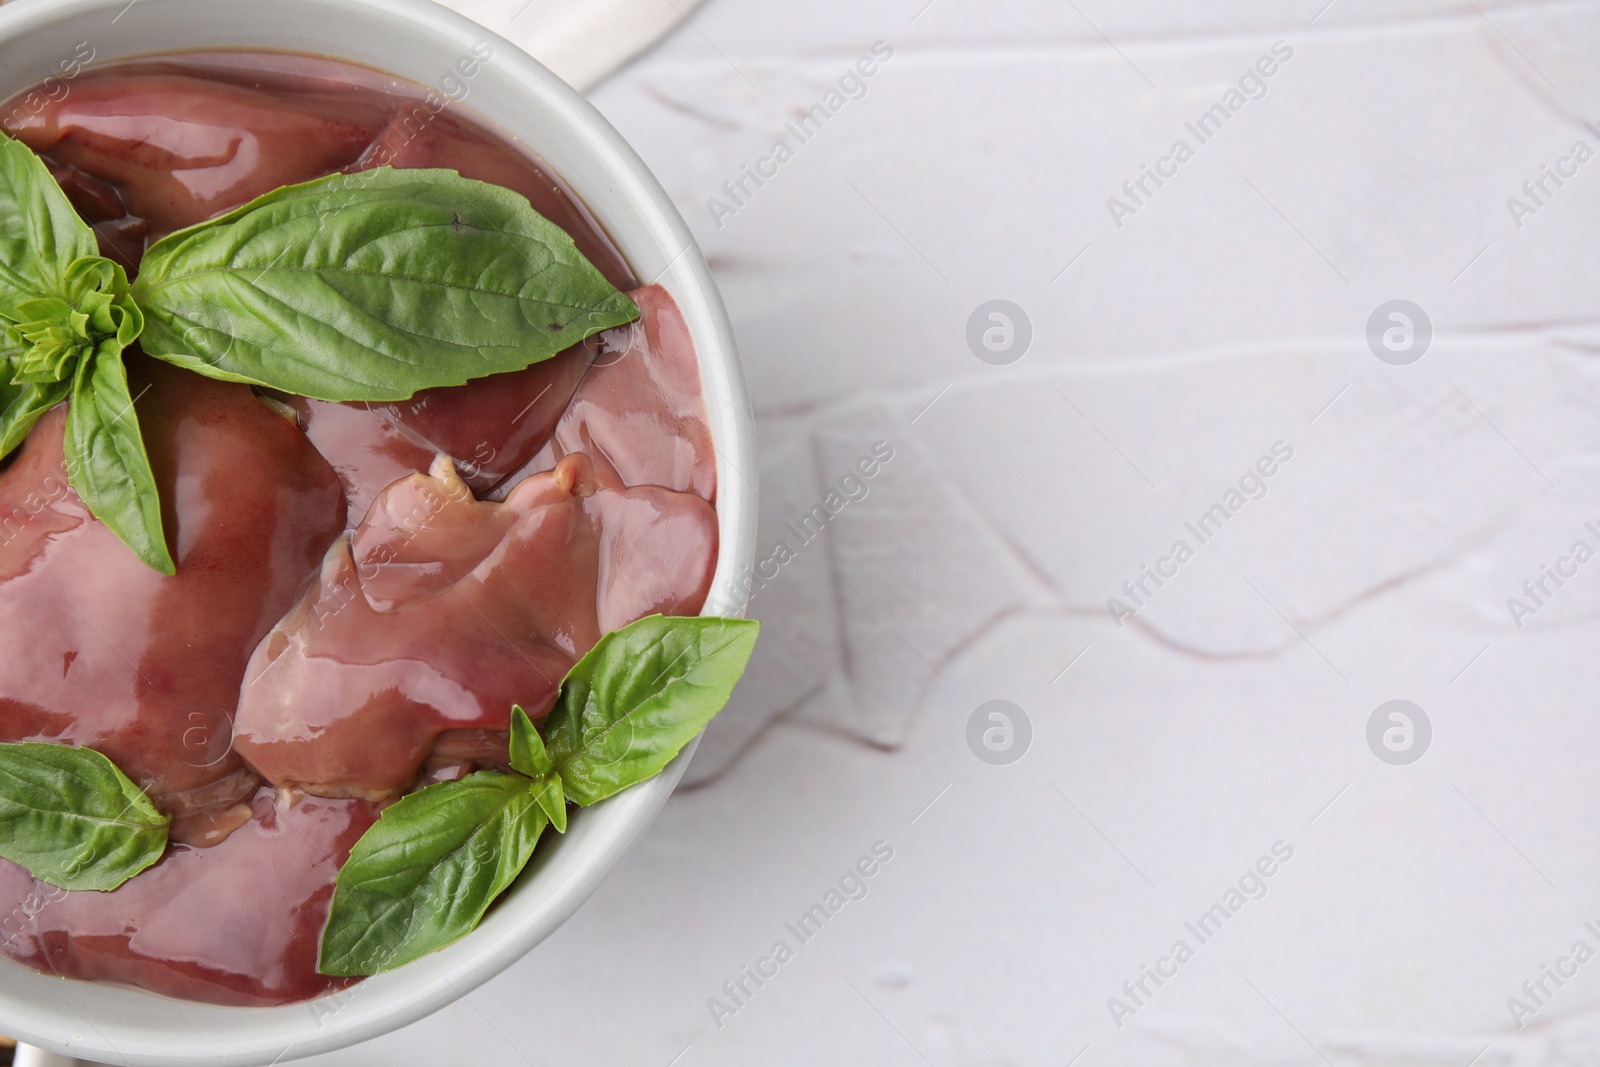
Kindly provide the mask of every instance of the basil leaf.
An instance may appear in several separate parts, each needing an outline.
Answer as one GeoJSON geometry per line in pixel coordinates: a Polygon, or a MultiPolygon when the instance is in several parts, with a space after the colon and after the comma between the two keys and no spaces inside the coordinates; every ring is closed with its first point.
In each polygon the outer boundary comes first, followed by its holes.
{"type": "Polygon", "coordinates": [[[58,382],[46,385],[33,384],[21,385],[0,382],[0,458],[4,458],[21,445],[29,432],[43,414],[56,404],[67,398],[71,387],[69,382],[58,382]]]}
{"type": "Polygon", "coordinates": [[[14,322],[16,305],[27,299],[57,294],[69,267],[77,260],[99,253],[93,230],[78,215],[42,160],[30,148],[7,136],[0,136],[0,315],[14,322]]]}
{"type": "Polygon", "coordinates": [[[489,906],[525,866],[547,821],[565,824],[564,788],[582,805],[595,802],[656,774],[724,706],[754,647],[759,623],[733,619],[664,617],[657,614],[606,636],[567,675],[544,742],[520,705],[512,709],[511,763],[520,775],[487,771],[425,788],[391,806],[357,844],[338,877],[319,956],[319,972],[343,976],[368,975],[398,967],[449,944],[474,929],[489,906]]]}
{"type": "Polygon", "coordinates": [[[513,706],[510,751],[510,760],[512,768],[532,780],[530,791],[556,831],[565,834],[567,826],[567,813],[562,780],[551,761],[540,736],[525,712],[520,706],[513,706]]]}
{"type": "Polygon", "coordinates": [[[636,319],[639,309],[578,252],[571,238],[514,192],[443,170],[395,170],[386,167],[351,175],[335,175],[273,191],[234,211],[161,239],[145,253],[133,292],[148,321],[143,349],[157,357],[206,375],[328,401],[396,401],[424,390],[527,367],[600,331],[636,319]]]}
{"type": "Polygon", "coordinates": [[[114,339],[118,353],[139,337],[145,321],[132,299],[124,268],[107,258],[92,256],[76,260],[68,269],[62,281],[63,296],[35,297],[21,301],[14,310],[18,320],[6,330],[7,340],[17,347],[8,352],[14,383],[47,385],[74,378],[78,363],[92,353],[103,340],[114,339]]]}
{"type": "Polygon", "coordinates": [[[338,875],[329,918],[322,937],[318,968],[322,974],[345,976],[368,975],[396,968],[452,943],[473,929],[489,906],[525,866],[547,821],[522,776],[483,770],[456,781],[431,785],[392,804],[360,839],[338,875]]]}
{"type": "MultiPolygon", "coordinates": [[[[43,300],[60,301],[69,289],[68,276],[80,261],[97,258],[98,246],[93,230],[80,218],[42,160],[24,144],[0,134],[0,323],[13,324],[28,320],[22,306],[43,300]]],[[[0,381],[0,459],[16,450],[43,412],[66,398],[69,388],[61,379],[71,378],[71,369],[64,360],[60,379],[21,384],[11,381],[35,343],[0,328],[0,367],[6,369],[0,381]]]]}
{"type": "Polygon", "coordinates": [[[158,861],[165,848],[170,817],[158,811],[144,793],[104,755],[91,749],[36,742],[0,744],[0,855],[28,869],[35,878],[67,890],[111,890],[158,861]]]}
{"type": "Polygon", "coordinates": [[[67,413],[64,444],[69,481],[90,511],[152,568],[172,576],[176,569],[165,538],[158,490],[143,441],[118,341],[109,337],[80,362],[67,413]]]}
{"type": "Polygon", "coordinates": [[[753,650],[760,625],[756,621],[720,618],[688,618],[654,615],[605,636],[566,675],[556,706],[545,724],[545,743],[568,796],[581,805],[590,805],[657,774],[726,703],[753,650]]]}

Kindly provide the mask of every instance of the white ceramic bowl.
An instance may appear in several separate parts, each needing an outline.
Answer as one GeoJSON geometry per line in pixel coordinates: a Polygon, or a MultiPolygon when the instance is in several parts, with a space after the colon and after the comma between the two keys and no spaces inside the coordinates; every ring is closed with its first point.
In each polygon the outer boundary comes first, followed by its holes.
{"type": "MultiPolygon", "coordinates": [[[[744,602],[738,591],[753,562],[756,514],[753,420],[731,329],[706,263],[678,212],[638,156],[590,104],[525,53],[468,20],[427,0],[97,0],[21,0],[0,8],[0,97],[38,83],[86,41],[95,49],[94,65],[149,53],[220,48],[288,50],[348,59],[436,88],[457,59],[485,40],[494,47],[494,58],[473,78],[466,105],[527,145],[572,187],[615,241],[639,278],[663,284],[677,300],[696,346],[718,460],[720,557],[710,602],[726,614],[744,602]]],[[[229,1008],[190,1003],[111,986],[49,978],[0,959],[0,1031],[38,1046],[92,1060],[139,1065],[208,1064],[242,1066],[281,1062],[343,1047],[414,1022],[470,991],[523,956],[567,919],[641,838],[685,769],[693,749],[685,752],[656,779],[574,816],[568,835],[545,840],[529,868],[481,927],[456,945],[334,997],[279,1008],[229,1008]]]]}

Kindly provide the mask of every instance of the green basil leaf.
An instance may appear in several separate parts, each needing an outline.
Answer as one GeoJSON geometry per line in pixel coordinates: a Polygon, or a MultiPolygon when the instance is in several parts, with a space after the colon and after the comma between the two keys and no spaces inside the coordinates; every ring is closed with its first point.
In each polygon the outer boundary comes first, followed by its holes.
{"type": "MultiPolygon", "coordinates": [[[[46,166],[26,145],[0,134],[0,322],[17,325],[32,318],[21,309],[44,301],[60,303],[71,315],[62,298],[74,290],[74,267],[86,260],[97,260],[98,245],[92,229],[80,218],[46,166]]],[[[14,451],[44,412],[66,397],[73,368],[69,352],[56,361],[62,373],[56,378],[25,383],[13,382],[31,351],[40,347],[8,327],[0,330],[0,418],[0,459],[14,451]]],[[[123,281],[122,294],[127,294],[126,278],[117,270],[123,281]]]]}
{"type": "Polygon", "coordinates": [[[166,847],[170,817],[158,811],[144,793],[104,755],[91,749],[35,742],[0,744],[0,855],[28,869],[35,878],[67,890],[111,890],[158,861],[166,847]]]}
{"type": "Polygon", "coordinates": [[[514,192],[443,170],[395,170],[386,167],[351,175],[335,175],[273,191],[234,211],[161,239],[145,255],[133,292],[148,321],[143,347],[151,355],[212,377],[329,401],[396,401],[424,390],[527,367],[600,331],[636,319],[639,309],[576,250],[573,240],[514,192]]]}
{"type": "Polygon", "coordinates": [[[562,781],[549,757],[542,740],[523,708],[514,705],[512,716],[510,759],[512,768],[532,780],[530,791],[556,831],[565,834],[567,826],[567,810],[562,781]]]}
{"type": "Polygon", "coordinates": [[[117,339],[108,337],[80,362],[68,409],[64,442],[69,481],[89,510],[148,565],[170,576],[176,572],[164,532],[158,490],[144,444],[117,339]]]}
{"type": "Polygon", "coordinates": [[[0,134],[0,316],[15,322],[16,305],[27,299],[58,294],[69,267],[80,258],[98,255],[98,245],[92,229],[80,218],[42,160],[24,144],[0,134]]]}
{"type": "Polygon", "coordinates": [[[724,707],[754,648],[760,624],[752,620],[668,617],[656,614],[607,635],[566,675],[555,707],[545,724],[545,743],[568,796],[581,805],[592,804],[656,774],[724,707]]]}
{"type": "Polygon", "coordinates": [[[359,841],[338,876],[329,917],[322,937],[318,970],[327,975],[352,976],[374,974],[401,966],[449,944],[473,930],[489,906],[525,866],[547,822],[522,776],[483,770],[456,781],[431,785],[391,805],[359,841]]]}
{"type": "Polygon", "coordinates": [[[8,356],[15,383],[47,385],[74,378],[78,363],[92,353],[103,340],[115,339],[118,352],[133,342],[141,334],[145,320],[132,299],[124,267],[104,257],[88,256],[74,262],[63,277],[62,296],[33,297],[19,302],[14,310],[18,320],[6,330],[7,339],[18,348],[8,356]]]}
{"type": "Polygon", "coordinates": [[[21,445],[32,428],[43,414],[56,404],[67,398],[71,386],[71,382],[58,382],[45,385],[32,384],[20,385],[0,382],[0,458],[4,458],[21,445]]]}

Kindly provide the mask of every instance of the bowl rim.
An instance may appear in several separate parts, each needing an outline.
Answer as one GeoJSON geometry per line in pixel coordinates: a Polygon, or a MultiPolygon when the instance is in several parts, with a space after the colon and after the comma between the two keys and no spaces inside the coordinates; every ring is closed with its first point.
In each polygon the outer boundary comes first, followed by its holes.
{"type": "MultiPolygon", "coordinates": [[[[0,1028],[18,1040],[63,1054],[131,1064],[206,1064],[245,1067],[334,1051],[410,1024],[466,995],[516,962],[569,918],[643,837],[686,769],[698,737],[660,775],[574,817],[574,832],[583,821],[584,838],[561,838],[564,849],[544,848],[479,929],[445,950],[329,997],[280,1007],[232,1008],[183,1001],[129,988],[48,977],[0,958],[0,1028]]],[[[606,189],[552,163],[552,168],[605,227],[636,272],[647,258],[660,268],[641,284],[661,284],[675,299],[694,341],[716,457],[719,555],[705,614],[743,615],[754,560],[757,508],[754,418],[727,313],[705,258],[680,213],[639,156],[593,105],[513,42],[432,0],[314,0],[320,8],[371,21],[377,31],[405,23],[410,30],[436,35],[441,57],[463,54],[477,41],[494,46],[493,65],[552,116],[604,174],[606,189]]],[[[14,39],[89,18],[120,18],[134,6],[126,0],[18,0],[0,7],[0,40],[14,39]]],[[[143,0],[144,14],[186,9],[205,13],[193,32],[208,39],[229,37],[205,0],[143,0]]],[[[34,83],[17,72],[0,68],[6,94],[34,83]]],[[[149,49],[108,50],[101,63],[154,54],[149,49]]],[[[270,6],[294,26],[282,9],[306,6],[311,0],[276,0],[270,6]]],[[[180,43],[172,52],[240,45],[180,43]]],[[[362,65],[384,67],[334,50],[334,57],[362,65]]],[[[504,118],[489,109],[475,112],[496,125],[504,118]]],[[[329,52],[306,36],[305,43],[327,57],[329,52]]]]}

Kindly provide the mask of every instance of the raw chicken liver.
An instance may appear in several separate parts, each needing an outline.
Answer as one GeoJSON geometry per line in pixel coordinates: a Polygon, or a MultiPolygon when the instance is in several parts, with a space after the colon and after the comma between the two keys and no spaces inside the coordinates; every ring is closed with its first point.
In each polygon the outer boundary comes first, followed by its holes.
{"type": "Polygon", "coordinates": [[[167,61],[152,60],[90,68],[71,81],[70,91],[38,109],[5,107],[8,131],[45,157],[82,215],[98,228],[105,254],[121,258],[131,271],[148,241],[238,206],[276,188],[333,173],[384,165],[400,168],[441,167],[513,189],[573,237],[580,251],[619,289],[632,284],[626,263],[584,207],[534,159],[460,115],[424,108],[415,90],[377,72],[320,58],[285,54],[201,53],[167,61]]]}
{"type": "Polygon", "coordinates": [[[521,372],[481,379],[457,388],[425,391],[406,403],[341,404],[291,397],[307,435],[340,473],[349,497],[351,526],[359,522],[380,490],[401,477],[428,470],[437,454],[449,455],[472,491],[501,498],[530,474],[552,470],[562,457],[582,452],[623,486],[657,485],[715,500],[715,456],[706,422],[695,353],[684,320],[672,297],[658,285],[630,292],[642,316],[521,372]]]}
{"type": "Polygon", "coordinates": [[[362,833],[376,820],[377,809],[366,802],[304,798],[293,807],[278,803],[268,788],[252,799],[253,818],[222,843],[210,849],[176,848],[159,864],[110,893],[65,892],[35,881],[20,867],[0,859],[0,899],[17,904],[0,926],[6,955],[46,973],[124,983],[183,998],[232,1005],[269,1005],[310,998],[348,985],[350,980],[325,977],[316,972],[317,951],[337,871],[362,833]]]}
{"type": "MultiPolygon", "coordinates": [[[[363,525],[330,551],[319,582],[256,650],[235,726],[235,747],[269,782],[328,796],[392,797],[413,782],[442,731],[506,731],[513,703],[537,719],[549,711],[566,670],[605,633],[651,613],[695,614],[707,595],[716,551],[716,515],[701,497],[652,486],[601,488],[586,458],[575,454],[551,472],[527,477],[502,504],[477,501],[443,456],[430,475],[413,475],[382,492],[363,525]]],[[[500,762],[508,758],[503,736],[496,749],[500,762]]]]}
{"type": "Polygon", "coordinates": [[[642,311],[636,322],[607,332],[608,344],[573,396],[548,443],[523,471],[507,480],[513,486],[522,473],[549,469],[564,456],[585,452],[610,477],[625,485],[655,485],[697,494],[708,501],[715,500],[715,455],[707,422],[695,354],[684,318],[670,295],[657,285],[630,293],[642,311]]]}
{"type": "MultiPolygon", "coordinates": [[[[510,704],[544,715],[568,666],[605,632],[651,612],[698,612],[717,553],[712,454],[689,336],[669,295],[655,287],[634,292],[645,319],[526,370],[371,408],[287,399],[303,433],[241,386],[220,384],[132,355],[137,410],[162,492],[179,575],[151,572],[86,511],[64,481],[61,408],[47,415],[0,474],[0,626],[10,639],[0,663],[0,740],[38,739],[90,745],[105,752],[180,817],[164,860],[110,893],[62,893],[0,860],[1,953],[45,973],[129,984],[193,1000],[240,1005],[282,1004],[346,985],[315,972],[316,950],[338,868],[378,811],[373,799],[505,761],[510,704]]],[[[446,167],[523,192],[620,289],[636,284],[615,246],[564,186],[517,147],[419,89],[366,69],[288,54],[217,53],[93,67],[72,80],[70,93],[38,109],[1,106],[98,233],[103,252],[133,270],[147,243],[284,184],[372,166],[446,167]]]]}
{"type": "Polygon", "coordinates": [[[16,462],[0,479],[0,631],[10,635],[0,663],[0,741],[45,740],[92,746],[106,754],[179,820],[177,836],[201,843],[233,821],[227,810],[252,793],[257,780],[229,749],[232,718],[251,649],[293,603],[317,561],[342,528],[343,494],[332,470],[287,420],[267,409],[245,386],[217,382],[140,357],[129,359],[137,413],[161,493],[178,573],[170,578],[146,566],[104,525],[93,519],[65,480],[63,440],[65,408],[54,409],[35,427],[16,462]]]}
{"type": "Polygon", "coordinates": [[[383,404],[333,403],[298,397],[288,399],[309,439],[331,462],[344,482],[349,501],[349,522],[353,527],[362,520],[380,490],[403,477],[428,470],[439,453],[451,456],[469,487],[478,492],[488,490],[522,467],[550,436],[588,368],[584,355],[595,347],[587,343],[519,372],[479,379],[458,387],[423,391],[407,401],[383,404]]]}

